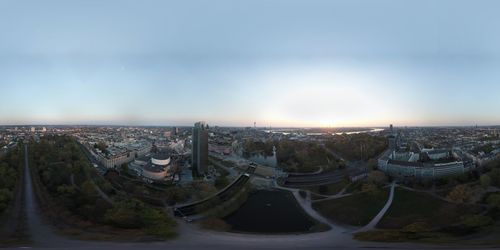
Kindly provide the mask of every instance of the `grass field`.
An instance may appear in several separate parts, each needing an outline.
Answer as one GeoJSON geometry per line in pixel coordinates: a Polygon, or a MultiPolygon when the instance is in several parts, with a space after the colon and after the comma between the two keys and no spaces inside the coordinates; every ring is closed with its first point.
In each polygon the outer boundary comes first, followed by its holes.
{"type": "Polygon", "coordinates": [[[339,223],[356,226],[363,226],[369,223],[374,216],[380,211],[388,199],[389,191],[388,189],[384,189],[376,193],[362,193],[338,199],[317,202],[313,204],[313,208],[321,214],[331,220],[339,223]]]}
{"type": "Polygon", "coordinates": [[[387,213],[378,225],[378,228],[385,229],[400,229],[410,224],[417,222],[423,222],[434,228],[435,227],[447,226],[459,221],[462,215],[474,213],[474,208],[469,206],[452,204],[434,197],[428,194],[410,191],[398,188],[395,191],[395,195],[393,203],[387,213]]]}

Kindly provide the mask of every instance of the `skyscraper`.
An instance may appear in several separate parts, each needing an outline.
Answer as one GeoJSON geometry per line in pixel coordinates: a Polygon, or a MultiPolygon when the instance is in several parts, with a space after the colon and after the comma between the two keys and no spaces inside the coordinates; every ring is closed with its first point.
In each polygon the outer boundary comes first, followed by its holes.
{"type": "Polygon", "coordinates": [[[208,125],[205,124],[205,122],[196,122],[193,129],[192,148],[192,162],[193,172],[195,176],[200,176],[206,173],[208,169],[208,125]]]}

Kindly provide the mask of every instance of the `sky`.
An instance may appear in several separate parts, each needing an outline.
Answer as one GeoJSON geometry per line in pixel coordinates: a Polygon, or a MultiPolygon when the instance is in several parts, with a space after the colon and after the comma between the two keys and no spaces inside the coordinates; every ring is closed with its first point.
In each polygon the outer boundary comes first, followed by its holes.
{"type": "Polygon", "coordinates": [[[199,120],[222,126],[256,126],[319,127],[385,126],[493,125],[500,124],[500,14],[500,1],[490,0],[341,0],[182,0],[176,1],[156,0],[60,0],[29,1],[21,0],[0,0],[0,124],[107,124],[130,125],[190,125],[199,120]]]}

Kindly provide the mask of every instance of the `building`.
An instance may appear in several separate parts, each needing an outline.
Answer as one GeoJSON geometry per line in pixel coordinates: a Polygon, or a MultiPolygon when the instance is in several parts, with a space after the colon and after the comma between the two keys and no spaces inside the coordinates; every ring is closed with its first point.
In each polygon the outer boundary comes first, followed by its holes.
{"type": "Polygon", "coordinates": [[[196,122],[193,129],[192,142],[192,167],[194,175],[199,176],[203,175],[207,172],[208,168],[208,125],[205,124],[205,122],[196,122]]]}
{"type": "Polygon", "coordinates": [[[423,179],[433,179],[462,174],[469,171],[474,167],[472,163],[466,159],[463,155],[458,152],[442,149],[440,150],[421,151],[420,153],[396,151],[389,150],[378,160],[378,168],[390,176],[400,179],[410,178],[423,179]]]}
{"type": "Polygon", "coordinates": [[[168,177],[172,176],[175,169],[172,167],[170,154],[166,152],[161,152],[153,154],[149,157],[147,156],[139,157],[129,164],[130,169],[134,171],[137,175],[152,181],[163,181],[168,177]]]}
{"type": "Polygon", "coordinates": [[[97,159],[107,168],[116,168],[122,165],[130,162],[134,160],[135,158],[135,153],[132,152],[127,150],[127,151],[122,152],[106,156],[102,154],[98,154],[97,159]]]}

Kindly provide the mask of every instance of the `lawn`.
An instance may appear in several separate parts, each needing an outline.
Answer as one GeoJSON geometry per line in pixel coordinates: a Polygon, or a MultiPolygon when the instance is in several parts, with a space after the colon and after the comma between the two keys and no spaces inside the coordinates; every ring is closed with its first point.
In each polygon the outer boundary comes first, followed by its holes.
{"type": "Polygon", "coordinates": [[[389,189],[382,189],[384,190],[374,193],[362,193],[338,199],[317,202],[312,204],[314,209],[327,218],[333,221],[344,224],[356,226],[363,226],[369,223],[376,214],[380,211],[387,201],[389,193],[389,189]]]}
{"type": "Polygon", "coordinates": [[[428,194],[410,191],[399,188],[398,187],[395,191],[395,195],[393,203],[387,213],[378,225],[379,228],[384,229],[400,229],[410,224],[417,222],[423,222],[434,228],[437,227],[447,226],[460,221],[462,215],[474,213],[475,208],[471,206],[460,205],[452,204],[434,197],[428,194]]]}

